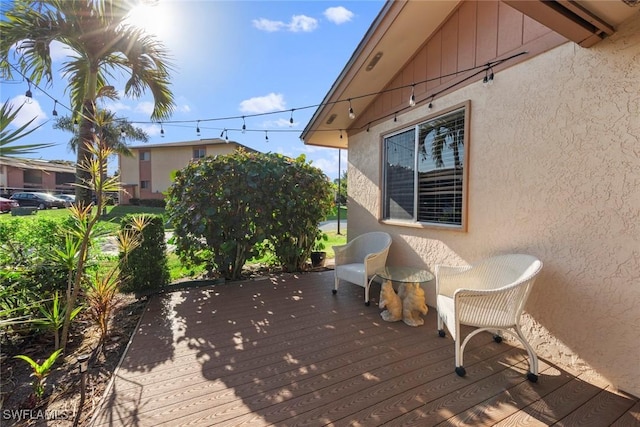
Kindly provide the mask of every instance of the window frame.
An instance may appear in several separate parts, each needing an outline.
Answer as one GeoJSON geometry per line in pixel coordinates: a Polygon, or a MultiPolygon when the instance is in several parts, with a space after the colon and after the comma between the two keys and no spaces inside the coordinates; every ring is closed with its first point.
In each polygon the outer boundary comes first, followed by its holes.
{"type": "Polygon", "coordinates": [[[470,138],[471,102],[468,100],[406,124],[391,131],[380,135],[380,192],[379,221],[385,224],[419,228],[427,228],[467,232],[467,224],[468,200],[469,195],[468,174],[470,162],[469,154],[470,138]],[[418,153],[418,136],[422,125],[457,111],[464,111],[463,159],[462,164],[462,187],[460,224],[456,224],[422,221],[418,221],[419,209],[419,188],[418,153]],[[391,137],[405,133],[412,130],[414,135],[413,184],[413,211],[411,219],[386,218],[387,203],[387,166],[386,141],[391,137]]]}
{"type": "Polygon", "coordinates": [[[149,180],[141,180],[140,183],[140,189],[151,189],[151,181],[149,180]]]}
{"type": "Polygon", "coordinates": [[[145,151],[140,151],[139,157],[140,155],[140,161],[150,161],[151,159],[151,151],[149,150],[143,150],[145,151]]]}
{"type": "Polygon", "coordinates": [[[198,160],[206,157],[206,147],[194,147],[193,150],[192,155],[192,159],[194,160],[198,160]],[[196,152],[200,153],[201,150],[203,152],[202,156],[196,156],[196,152]]]}

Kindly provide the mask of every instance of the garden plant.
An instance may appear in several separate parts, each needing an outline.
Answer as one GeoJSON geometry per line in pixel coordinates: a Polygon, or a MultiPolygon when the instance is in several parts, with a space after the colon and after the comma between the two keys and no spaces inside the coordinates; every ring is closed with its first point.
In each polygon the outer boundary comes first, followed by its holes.
{"type": "Polygon", "coordinates": [[[319,235],[318,223],[325,218],[331,207],[331,184],[321,170],[307,163],[304,156],[293,159],[278,154],[250,152],[241,150],[227,155],[205,158],[191,164],[176,173],[174,185],[168,191],[167,212],[174,229],[176,250],[183,259],[194,264],[205,264],[208,271],[229,279],[238,279],[246,261],[258,255],[266,248],[271,248],[279,264],[289,271],[299,271],[303,269],[315,242],[319,235]]]}

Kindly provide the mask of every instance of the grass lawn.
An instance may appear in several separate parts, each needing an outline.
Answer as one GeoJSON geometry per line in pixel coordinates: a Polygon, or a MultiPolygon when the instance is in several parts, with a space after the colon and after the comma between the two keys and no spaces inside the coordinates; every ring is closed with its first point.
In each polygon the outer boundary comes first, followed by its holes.
{"type": "MultiPolygon", "coordinates": [[[[142,213],[163,215],[165,212],[165,208],[125,205],[118,205],[114,206],[107,206],[106,209],[107,214],[100,219],[99,223],[106,229],[115,233],[120,227],[120,222],[122,218],[128,214],[135,214],[142,213]]],[[[33,218],[63,219],[70,215],[69,209],[49,209],[37,211],[35,215],[15,217],[8,213],[0,215],[0,221],[7,220],[13,218],[22,218],[26,219],[33,218]]]]}

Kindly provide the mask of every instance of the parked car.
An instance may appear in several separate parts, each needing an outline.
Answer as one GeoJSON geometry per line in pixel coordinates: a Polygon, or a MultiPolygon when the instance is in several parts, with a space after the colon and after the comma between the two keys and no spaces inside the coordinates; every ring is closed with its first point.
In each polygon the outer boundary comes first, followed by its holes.
{"type": "Polygon", "coordinates": [[[19,203],[20,206],[34,206],[39,209],[64,208],[67,206],[65,201],[47,193],[29,192],[23,192],[19,193],[14,193],[11,198],[19,203]]]}
{"type": "Polygon", "coordinates": [[[17,201],[1,197],[0,198],[0,213],[9,212],[10,212],[12,208],[17,207],[19,207],[19,203],[17,201]]]}
{"type": "Polygon", "coordinates": [[[71,206],[74,202],[75,204],[75,195],[71,194],[55,194],[54,196],[61,199],[66,201],[67,202],[66,205],[69,206],[71,206]]]}

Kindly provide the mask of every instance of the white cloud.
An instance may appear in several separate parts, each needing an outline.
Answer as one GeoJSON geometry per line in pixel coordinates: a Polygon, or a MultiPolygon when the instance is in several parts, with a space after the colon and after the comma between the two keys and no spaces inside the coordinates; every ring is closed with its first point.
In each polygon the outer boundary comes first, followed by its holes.
{"type": "Polygon", "coordinates": [[[263,121],[261,126],[264,128],[285,128],[297,126],[299,125],[299,123],[294,121],[293,125],[288,118],[280,118],[276,120],[263,121]]]}
{"type": "Polygon", "coordinates": [[[139,128],[146,132],[149,136],[156,136],[160,135],[161,128],[159,125],[155,124],[135,124],[134,126],[139,128]]]}
{"type": "Polygon", "coordinates": [[[149,116],[153,113],[153,110],[154,106],[153,102],[148,101],[144,101],[137,104],[134,110],[136,112],[143,113],[149,116]]]}
{"type": "Polygon", "coordinates": [[[53,41],[50,45],[50,52],[51,58],[53,62],[68,60],[70,56],[75,57],[78,55],[67,45],[57,41],[53,41]]]}
{"type": "Polygon", "coordinates": [[[286,27],[285,23],[281,21],[275,21],[269,20],[265,18],[256,19],[251,21],[254,27],[260,30],[270,32],[274,32],[279,31],[286,27]]]}
{"type": "Polygon", "coordinates": [[[104,108],[108,110],[116,113],[122,111],[130,111],[132,108],[124,103],[120,101],[110,100],[108,100],[103,102],[103,104],[104,108]]]}
{"type": "Polygon", "coordinates": [[[244,113],[255,114],[277,111],[281,111],[286,109],[286,104],[282,94],[271,93],[261,97],[256,97],[245,100],[240,103],[240,111],[244,113]]]}
{"type": "Polygon", "coordinates": [[[351,11],[341,6],[336,7],[332,7],[328,8],[324,11],[324,16],[331,22],[338,25],[351,21],[354,15],[351,11]]]}
{"type": "Polygon", "coordinates": [[[282,21],[276,21],[263,18],[251,20],[254,27],[262,31],[273,32],[284,30],[292,32],[311,32],[318,28],[318,23],[317,19],[304,15],[293,15],[289,24],[282,21]]]}
{"type": "Polygon", "coordinates": [[[10,100],[9,103],[14,111],[22,104],[22,107],[11,124],[17,128],[27,124],[30,120],[35,119],[31,124],[28,129],[30,129],[41,124],[47,120],[48,118],[47,114],[43,111],[38,101],[32,98],[28,98],[24,95],[18,95],[10,100]]]}
{"type": "Polygon", "coordinates": [[[177,107],[177,111],[180,112],[185,113],[189,113],[191,112],[191,108],[188,104],[184,104],[182,105],[178,105],[177,107]]]}
{"type": "Polygon", "coordinates": [[[294,32],[311,32],[318,28],[318,21],[314,18],[309,17],[304,15],[294,15],[291,22],[288,26],[289,31],[294,32]]]}

